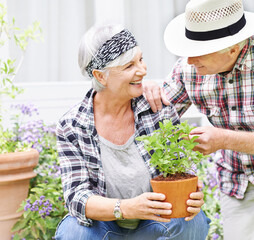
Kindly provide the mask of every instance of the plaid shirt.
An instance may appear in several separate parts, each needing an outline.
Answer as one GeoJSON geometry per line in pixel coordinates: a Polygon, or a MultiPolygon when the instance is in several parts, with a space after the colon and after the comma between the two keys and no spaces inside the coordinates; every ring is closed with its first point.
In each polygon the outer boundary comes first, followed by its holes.
{"type": "MultiPolygon", "coordinates": [[[[88,92],[83,102],[70,110],[60,121],[57,127],[58,150],[60,162],[63,188],[65,201],[70,215],[77,217],[79,224],[89,226],[92,224],[92,220],[86,218],[85,207],[87,201],[90,196],[95,195],[106,196],[106,191],[105,178],[101,161],[98,135],[95,126],[93,104],[94,91],[91,88],[88,92]]],[[[150,135],[155,130],[159,128],[159,122],[165,119],[172,119],[175,124],[179,122],[178,114],[173,106],[164,107],[162,111],[155,113],[151,111],[150,106],[143,96],[132,100],[132,108],[134,112],[135,126],[135,137],[140,136],[145,134],[150,135]]],[[[135,140],[136,145],[149,170],[149,172],[152,178],[159,174],[159,171],[149,165],[150,156],[144,148],[143,143],[135,140]]]]}
{"type": "MultiPolygon", "coordinates": [[[[239,131],[254,131],[254,37],[252,37],[244,47],[240,54],[232,71],[228,73],[201,76],[197,74],[194,67],[187,64],[187,58],[180,58],[177,62],[169,76],[168,81],[164,83],[165,92],[170,100],[175,105],[180,117],[193,102],[201,113],[205,114],[213,126],[220,128],[229,129],[239,131]]],[[[221,150],[222,156],[217,162],[219,177],[220,188],[222,192],[230,196],[234,196],[239,199],[243,198],[249,181],[254,185],[254,156],[229,150],[221,150]]]]}

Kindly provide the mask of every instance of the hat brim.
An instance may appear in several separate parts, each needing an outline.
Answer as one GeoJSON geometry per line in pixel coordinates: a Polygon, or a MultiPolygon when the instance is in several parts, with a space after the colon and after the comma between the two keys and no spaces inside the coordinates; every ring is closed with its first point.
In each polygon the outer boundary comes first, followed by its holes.
{"type": "Polygon", "coordinates": [[[243,29],[240,30],[237,34],[219,39],[203,41],[192,40],[188,39],[185,35],[185,15],[184,13],[178,16],[171,21],[167,26],[164,33],[164,41],[167,49],[172,53],[178,56],[183,56],[190,57],[199,56],[219,51],[225,48],[229,47],[246,39],[254,35],[254,13],[249,12],[245,12],[246,24],[243,29]]]}

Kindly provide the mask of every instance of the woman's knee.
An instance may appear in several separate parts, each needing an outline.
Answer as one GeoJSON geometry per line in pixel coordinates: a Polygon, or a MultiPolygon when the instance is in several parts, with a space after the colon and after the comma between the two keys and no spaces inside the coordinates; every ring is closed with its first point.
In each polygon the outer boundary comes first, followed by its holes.
{"type": "Polygon", "coordinates": [[[110,234],[117,234],[116,231],[115,226],[116,224],[109,222],[97,221],[93,221],[93,225],[89,227],[80,225],[75,217],[74,217],[69,216],[62,220],[62,221],[59,225],[56,232],[55,237],[56,240],[78,240],[91,239],[95,240],[108,239],[110,234]]]}
{"type": "Polygon", "coordinates": [[[86,227],[84,227],[78,224],[77,219],[74,217],[68,216],[62,220],[58,227],[55,235],[55,239],[58,240],[72,240],[85,239],[85,237],[82,238],[82,235],[86,236],[85,235],[86,227]]]}
{"type": "Polygon", "coordinates": [[[186,222],[183,218],[184,223],[183,234],[184,238],[182,239],[190,239],[201,240],[205,240],[208,233],[210,220],[209,217],[208,219],[202,210],[200,213],[191,220],[186,222]]]}
{"type": "Polygon", "coordinates": [[[191,220],[189,221],[185,221],[184,218],[174,219],[173,218],[169,224],[168,223],[167,230],[168,236],[169,236],[173,239],[186,239],[194,240],[192,239],[199,240],[204,240],[208,234],[210,219],[206,217],[204,213],[201,211],[200,213],[191,220]]]}

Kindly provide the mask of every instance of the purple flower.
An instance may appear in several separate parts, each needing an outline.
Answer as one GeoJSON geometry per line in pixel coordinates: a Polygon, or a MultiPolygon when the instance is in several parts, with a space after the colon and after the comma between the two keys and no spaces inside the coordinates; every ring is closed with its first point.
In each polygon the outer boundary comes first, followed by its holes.
{"type": "Polygon", "coordinates": [[[17,109],[21,111],[20,112],[24,115],[32,116],[35,112],[36,115],[40,114],[38,113],[38,109],[32,104],[18,104],[14,106],[11,106],[17,109]]]}
{"type": "Polygon", "coordinates": [[[213,233],[212,238],[214,240],[218,239],[219,237],[220,236],[216,233],[213,233]]]}
{"type": "Polygon", "coordinates": [[[48,206],[49,204],[49,200],[46,200],[43,204],[44,206],[48,206]]]}
{"type": "Polygon", "coordinates": [[[45,219],[45,217],[50,215],[50,214],[53,210],[53,204],[51,204],[49,199],[47,199],[46,201],[45,196],[41,196],[40,199],[41,200],[35,200],[32,204],[30,199],[28,202],[30,202],[26,204],[24,208],[25,212],[26,211],[30,209],[31,212],[38,212],[43,219],[45,219]]]}
{"type": "Polygon", "coordinates": [[[32,205],[29,203],[27,203],[24,207],[24,211],[26,211],[31,208],[32,205]]]}
{"type": "Polygon", "coordinates": [[[41,197],[40,195],[40,200],[44,200],[45,198],[45,196],[43,194],[41,197]]]}

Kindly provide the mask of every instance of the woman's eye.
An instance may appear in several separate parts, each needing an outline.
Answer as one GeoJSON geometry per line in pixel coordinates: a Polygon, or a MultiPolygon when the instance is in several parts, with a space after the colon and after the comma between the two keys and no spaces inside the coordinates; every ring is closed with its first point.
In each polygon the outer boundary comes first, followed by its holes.
{"type": "Polygon", "coordinates": [[[143,61],[143,57],[141,57],[140,60],[141,63],[143,61]]]}
{"type": "Polygon", "coordinates": [[[125,69],[131,68],[133,65],[134,64],[131,64],[127,65],[125,69]]]}

